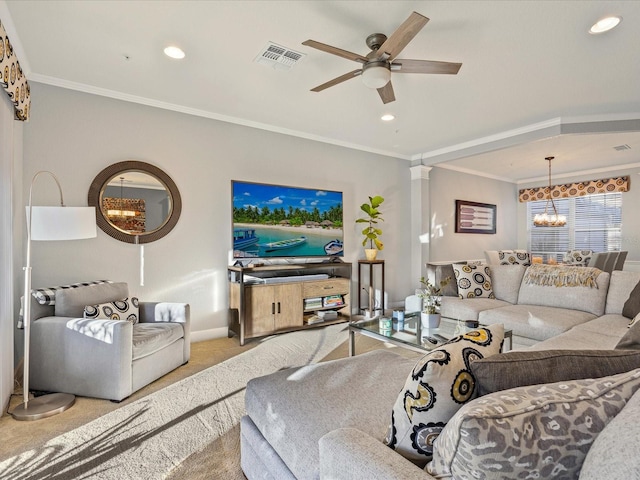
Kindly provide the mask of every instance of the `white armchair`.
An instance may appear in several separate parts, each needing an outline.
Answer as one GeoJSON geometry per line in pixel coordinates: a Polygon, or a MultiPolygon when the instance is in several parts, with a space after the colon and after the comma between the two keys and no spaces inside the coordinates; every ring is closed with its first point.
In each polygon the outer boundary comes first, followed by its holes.
{"type": "Polygon", "coordinates": [[[134,324],[127,320],[95,319],[82,318],[83,306],[126,298],[129,292],[126,284],[95,285],[56,292],[56,305],[41,305],[32,297],[30,373],[30,385],[32,390],[60,392],[119,401],[172,370],[188,362],[190,355],[190,331],[189,304],[139,302],[139,322],[134,324]],[[63,310],[64,316],[56,314],[56,310],[63,310]],[[81,293],[80,289],[91,289],[81,293]]]}

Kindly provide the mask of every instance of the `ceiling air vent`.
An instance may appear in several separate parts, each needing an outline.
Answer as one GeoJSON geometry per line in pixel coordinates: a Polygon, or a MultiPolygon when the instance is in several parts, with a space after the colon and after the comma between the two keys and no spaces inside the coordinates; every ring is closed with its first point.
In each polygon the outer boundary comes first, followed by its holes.
{"type": "Polygon", "coordinates": [[[306,55],[271,42],[269,42],[266,46],[257,56],[254,60],[257,63],[269,66],[275,69],[289,70],[306,55]]]}
{"type": "Polygon", "coordinates": [[[616,151],[620,151],[629,150],[632,148],[627,144],[622,144],[624,145],[620,145],[613,147],[616,151]]]}

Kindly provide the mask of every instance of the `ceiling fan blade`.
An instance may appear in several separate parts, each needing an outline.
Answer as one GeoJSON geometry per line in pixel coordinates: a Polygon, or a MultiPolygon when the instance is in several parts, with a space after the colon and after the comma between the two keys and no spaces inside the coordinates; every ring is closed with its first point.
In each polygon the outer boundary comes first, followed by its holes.
{"type": "Polygon", "coordinates": [[[366,63],[368,60],[367,58],[361,55],[351,52],[319,42],[312,40],[308,40],[301,43],[306,46],[307,46],[332,54],[351,60],[362,63],[366,63]]]}
{"type": "Polygon", "coordinates": [[[391,71],[394,73],[414,73],[437,74],[457,74],[462,64],[460,63],[443,62],[441,61],[396,59],[391,65],[391,71]]]}
{"type": "Polygon", "coordinates": [[[359,69],[352,71],[329,81],[310,90],[314,92],[319,92],[323,90],[336,85],[343,82],[355,77],[361,75],[362,71],[363,70],[359,69]]]}
{"type": "Polygon", "coordinates": [[[391,81],[389,81],[385,86],[377,89],[378,92],[384,104],[386,104],[395,101],[395,97],[394,92],[391,81]]]}
{"type": "Polygon", "coordinates": [[[377,52],[377,57],[380,58],[384,57],[385,60],[392,60],[396,57],[427,23],[430,20],[414,11],[397,30],[381,45],[377,52]]]}

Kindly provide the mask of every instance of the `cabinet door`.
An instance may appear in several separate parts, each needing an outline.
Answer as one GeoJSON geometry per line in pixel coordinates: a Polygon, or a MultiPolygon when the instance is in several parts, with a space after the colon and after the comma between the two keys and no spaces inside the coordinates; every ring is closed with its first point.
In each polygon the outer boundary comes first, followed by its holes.
{"type": "Polygon", "coordinates": [[[275,326],[276,330],[303,326],[303,312],[302,283],[293,283],[291,284],[285,284],[274,286],[275,290],[275,297],[276,307],[275,326]]]}
{"type": "Polygon", "coordinates": [[[267,285],[254,285],[245,288],[245,335],[249,337],[272,333],[275,327],[274,323],[276,307],[275,302],[275,293],[276,287],[267,285]]]}

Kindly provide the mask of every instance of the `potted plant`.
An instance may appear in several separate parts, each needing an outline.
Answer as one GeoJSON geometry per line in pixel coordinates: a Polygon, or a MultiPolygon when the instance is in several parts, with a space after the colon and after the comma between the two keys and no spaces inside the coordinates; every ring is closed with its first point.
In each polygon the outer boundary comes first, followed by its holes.
{"type": "Polygon", "coordinates": [[[365,203],[360,206],[360,209],[367,214],[367,217],[357,219],[355,223],[365,223],[369,225],[361,231],[364,236],[362,243],[364,248],[369,242],[369,249],[365,248],[365,255],[367,260],[371,261],[376,259],[378,250],[383,250],[384,245],[379,238],[383,231],[377,227],[378,222],[383,221],[381,213],[377,208],[384,202],[384,198],[380,196],[369,197],[369,203],[365,203]]]}
{"type": "Polygon", "coordinates": [[[420,293],[418,295],[423,301],[421,315],[421,321],[422,329],[438,328],[440,323],[440,314],[439,310],[441,302],[442,289],[449,284],[452,278],[448,277],[440,282],[438,288],[429,281],[430,280],[423,277],[419,280],[422,286],[420,293]]]}

